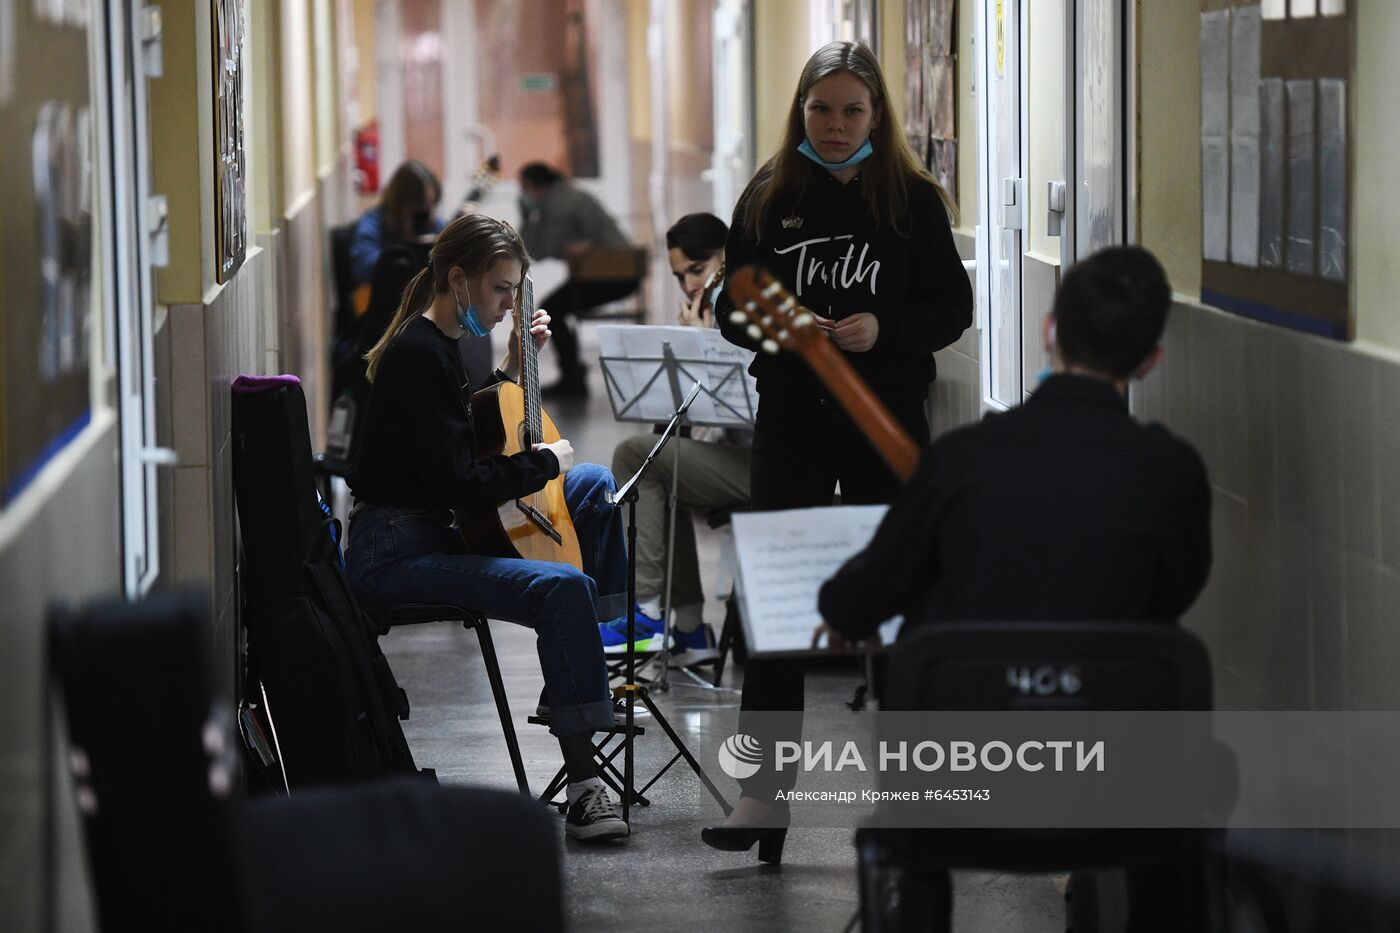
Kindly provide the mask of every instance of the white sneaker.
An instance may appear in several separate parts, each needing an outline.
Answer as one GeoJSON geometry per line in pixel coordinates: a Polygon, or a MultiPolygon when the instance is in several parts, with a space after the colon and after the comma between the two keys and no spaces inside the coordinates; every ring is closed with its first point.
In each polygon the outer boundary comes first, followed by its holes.
{"type": "Polygon", "coordinates": [[[621,817],[606,788],[601,786],[589,786],[568,808],[566,820],[566,834],[570,837],[584,841],[601,841],[628,837],[630,831],[629,826],[621,817]]]}

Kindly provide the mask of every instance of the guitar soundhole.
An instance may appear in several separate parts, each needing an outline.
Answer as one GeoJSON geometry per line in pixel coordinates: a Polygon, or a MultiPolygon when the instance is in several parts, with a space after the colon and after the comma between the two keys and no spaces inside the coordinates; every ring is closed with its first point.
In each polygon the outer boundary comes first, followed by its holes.
{"type": "Polygon", "coordinates": [[[517,426],[519,444],[522,451],[528,451],[532,449],[534,444],[540,442],[532,438],[527,425],[522,421],[517,426]]]}

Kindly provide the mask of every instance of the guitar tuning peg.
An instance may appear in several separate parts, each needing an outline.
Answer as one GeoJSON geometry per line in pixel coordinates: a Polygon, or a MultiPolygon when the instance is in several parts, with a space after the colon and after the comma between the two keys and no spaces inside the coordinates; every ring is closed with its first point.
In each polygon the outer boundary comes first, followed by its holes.
{"type": "Polygon", "coordinates": [[[737,325],[743,324],[747,319],[745,315],[742,311],[737,310],[730,312],[729,319],[730,323],[737,325]]]}
{"type": "Polygon", "coordinates": [[[773,355],[777,354],[779,350],[779,344],[772,339],[764,339],[761,345],[764,352],[773,355]]]}
{"type": "Polygon", "coordinates": [[[763,332],[757,324],[750,324],[747,330],[748,335],[753,339],[757,340],[763,337],[763,332]]]}

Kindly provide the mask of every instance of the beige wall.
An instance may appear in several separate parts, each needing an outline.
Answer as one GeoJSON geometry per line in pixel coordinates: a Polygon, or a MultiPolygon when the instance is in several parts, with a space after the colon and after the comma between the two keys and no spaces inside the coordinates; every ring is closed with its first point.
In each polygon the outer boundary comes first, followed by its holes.
{"type": "Polygon", "coordinates": [[[754,9],[756,164],[761,165],[774,153],[782,137],[801,70],[813,50],[810,41],[809,6],[801,0],[759,0],[754,9]]]}
{"type": "Polygon", "coordinates": [[[1138,3],[1140,140],[1139,241],[1161,259],[1176,293],[1191,298],[1199,297],[1201,253],[1200,188],[1200,96],[1199,57],[1200,9],[1197,3],[1146,3],[1138,3]]]}
{"type": "Polygon", "coordinates": [[[366,124],[377,117],[376,66],[375,0],[354,0],[353,17],[354,42],[357,52],[357,75],[355,91],[359,108],[361,123],[366,124]]]}
{"type": "Polygon", "coordinates": [[[1400,294],[1400,265],[1394,260],[1395,221],[1400,212],[1400,192],[1395,183],[1396,152],[1400,152],[1400,122],[1395,115],[1395,93],[1400,84],[1400,57],[1393,52],[1400,35],[1400,3],[1358,2],[1351,4],[1356,21],[1352,124],[1354,157],[1352,298],[1358,342],[1400,352],[1400,308],[1395,297],[1400,294]]]}

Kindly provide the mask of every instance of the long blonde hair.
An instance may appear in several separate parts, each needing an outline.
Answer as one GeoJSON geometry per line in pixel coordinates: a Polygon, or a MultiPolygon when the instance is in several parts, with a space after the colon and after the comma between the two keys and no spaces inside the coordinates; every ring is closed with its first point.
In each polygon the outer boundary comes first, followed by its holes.
{"type": "Polygon", "coordinates": [[[520,235],[508,223],[476,212],[455,219],[442,230],[430,250],[428,265],[414,276],[405,288],[398,308],[383,335],[365,355],[368,380],[373,382],[383,353],[410,320],[427,309],[435,296],[450,291],[449,274],[452,267],[460,267],[469,279],[484,274],[501,258],[510,258],[520,262],[522,280],[529,267],[529,257],[520,235]]]}
{"type": "Polygon", "coordinates": [[[803,107],[813,85],[834,73],[845,71],[860,79],[869,90],[873,109],[878,113],[878,121],[869,134],[873,152],[862,166],[861,187],[877,227],[887,223],[903,236],[908,234],[908,192],[911,179],[922,179],[935,187],[952,221],[956,216],[956,205],[948,193],[916,159],[894,117],[887,87],[876,57],[865,45],[837,40],[820,48],[810,57],[801,73],[782,141],[776,153],[758,170],[739,201],[745,205],[742,220],[744,229],[753,240],[761,238],[768,213],[776,197],[810,186],[811,175],[807,159],[796,150],[806,137],[803,107]]]}

